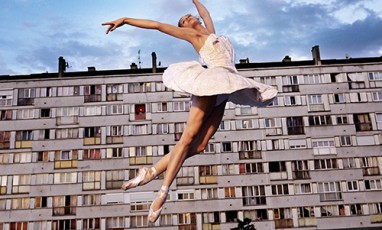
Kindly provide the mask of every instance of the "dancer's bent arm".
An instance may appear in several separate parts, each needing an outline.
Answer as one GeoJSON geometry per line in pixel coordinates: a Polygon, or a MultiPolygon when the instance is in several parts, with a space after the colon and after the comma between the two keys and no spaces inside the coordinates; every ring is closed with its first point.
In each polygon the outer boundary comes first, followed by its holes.
{"type": "Polygon", "coordinates": [[[215,30],[213,22],[209,12],[205,6],[197,0],[193,0],[193,2],[197,9],[199,15],[202,19],[204,23],[207,30],[211,33],[215,33],[215,30]]]}

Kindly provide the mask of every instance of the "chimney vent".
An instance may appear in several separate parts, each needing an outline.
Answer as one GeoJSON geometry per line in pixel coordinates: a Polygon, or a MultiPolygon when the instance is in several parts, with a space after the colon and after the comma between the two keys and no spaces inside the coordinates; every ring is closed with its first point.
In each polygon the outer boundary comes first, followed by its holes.
{"type": "Polygon", "coordinates": [[[321,60],[319,46],[317,45],[313,47],[312,48],[312,54],[315,65],[321,65],[321,60]]]}
{"type": "Polygon", "coordinates": [[[283,63],[290,62],[292,61],[291,57],[287,55],[287,56],[284,57],[282,61],[283,63]]]}
{"type": "Polygon", "coordinates": [[[133,62],[132,64],[131,62],[130,69],[138,69],[138,68],[137,64],[133,62]]]}
{"type": "Polygon", "coordinates": [[[88,67],[88,72],[95,72],[96,70],[96,68],[94,67],[88,67]]]}
{"type": "Polygon", "coordinates": [[[157,57],[155,52],[152,52],[151,56],[152,54],[152,72],[155,73],[157,72],[157,67],[156,60],[157,62],[157,57]]]}

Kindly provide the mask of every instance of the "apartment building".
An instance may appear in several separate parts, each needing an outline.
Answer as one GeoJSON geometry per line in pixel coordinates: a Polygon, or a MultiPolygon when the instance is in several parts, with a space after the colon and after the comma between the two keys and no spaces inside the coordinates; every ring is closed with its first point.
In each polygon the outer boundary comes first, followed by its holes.
{"type": "Polygon", "coordinates": [[[147,185],[126,191],[119,190],[124,181],[133,178],[140,167],[152,165],[173,149],[184,128],[190,104],[189,96],[166,89],[161,81],[162,68],[98,71],[93,68],[83,72],[60,72],[17,76],[0,76],[0,230],[81,229],[132,229],[223,230],[237,227],[239,219],[249,218],[257,229],[382,229],[382,57],[333,60],[321,60],[317,47],[313,47],[313,60],[295,62],[286,58],[281,62],[255,63],[243,60],[236,66],[242,75],[277,87],[280,92],[277,99],[267,108],[246,107],[228,103],[219,129],[203,152],[185,162],[172,186],[160,220],[149,226],[146,220],[149,206],[161,185],[162,175],[147,185]]]}

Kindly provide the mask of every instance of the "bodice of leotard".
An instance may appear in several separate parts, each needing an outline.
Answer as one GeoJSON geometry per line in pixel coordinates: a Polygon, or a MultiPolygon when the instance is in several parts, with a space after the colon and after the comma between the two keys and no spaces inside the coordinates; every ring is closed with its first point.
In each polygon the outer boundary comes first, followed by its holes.
{"type": "Polygon", "coordinates": [[[235,70],[234,59],[234,52],[233,47],[231,43],[227,37],[223,36],[218,36],[214,34],[210,34],[206,40],[205,43],[202,47],[199,52],[200,57],[204,62],[208,68],[219,67],[223,67],[235,70]]]}

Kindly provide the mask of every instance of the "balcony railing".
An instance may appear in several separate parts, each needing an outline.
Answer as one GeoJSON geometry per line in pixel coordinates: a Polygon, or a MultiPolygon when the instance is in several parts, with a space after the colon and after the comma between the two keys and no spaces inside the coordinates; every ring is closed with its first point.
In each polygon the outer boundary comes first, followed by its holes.
{"type": "Polygon", "coordinates": [[[329,192],[325,193],[320,193],[320,201],[330,201],[341,200],[342,198],[342,193],[340,192],[329,192]]]}

